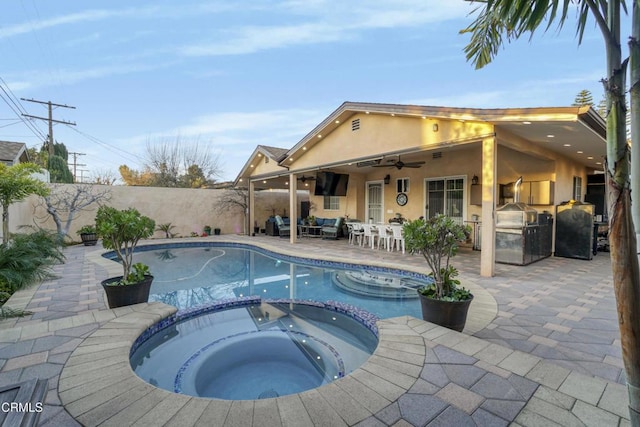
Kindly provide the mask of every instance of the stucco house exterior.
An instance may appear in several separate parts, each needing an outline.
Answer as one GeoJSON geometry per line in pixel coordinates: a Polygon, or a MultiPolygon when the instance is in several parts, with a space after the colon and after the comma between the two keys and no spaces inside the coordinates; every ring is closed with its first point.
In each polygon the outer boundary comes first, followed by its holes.
{"type": "MultiPolygon", "coordinates": [[[[397,215],[410,219],[444,213],[461,222],[475,220],[482,222],[481,243],[481,275],[494,275],[495,255],[495,210],[513,196],[506,191],[521,176],[525,182],[542,183],[542,199],[527,200],[537,211],[553,213],[555,205],[571,199],[583,201],[588,175],[602,171],[606,147],[605,120],[591,107],[476,109],[369,103],[345,102],[328,116],[290,149],[257,146],[235,180],[235,185],[250,188],[249,224],[254,224],[253,193],[267,189],[289,189],[289,214],[292,219],[300,216],[299,190],[308,190],[314,216],[327,217],[345,216],[355,219],[385,222],[397,215]],[[323,176],[325,172],[348,175],[347,191],[345,196],[316,196],[310,178],[323,176]]],[[[296,244],[296,233],[291,233],[290,242],[296,244]]]]}

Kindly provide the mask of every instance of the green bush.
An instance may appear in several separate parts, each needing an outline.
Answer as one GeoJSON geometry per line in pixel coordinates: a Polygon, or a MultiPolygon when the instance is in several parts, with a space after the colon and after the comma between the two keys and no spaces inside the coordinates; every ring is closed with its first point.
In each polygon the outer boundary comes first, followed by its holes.
{"type": "Polygon", "coordinates": [[[111,249],[115,251],[118,258],[121,262],[123,266],[123,275],[124,281],[128,281],[133,263],[133,252],[140,239],[145,239],[153,235],[155,228],[155,221],[147,217],[140,214],[140,212],[133,208],[122,210],[107,206],[101,206],[98,210],[95,221],[98,236],[103,239],[103,246],[107,249],[111,249]]]}
{"type": "Polygon", "coordinates": [[[470,232],[470,227],[457,224],[452,218],[444,215],[438,215],[428,219],[420,219],[408,222],[403,225],[403,232],[406,248],[412,253],[422,254],[431,270],[430,275],[434,281],[433,286],[428,286],[421,289],[422,294],[431,298],[452,301],[464,300],[469,298],[469,292],[463,288],[457,288],[460,282],[455,278],[459,272],[450,264],[450,258],[456,255],[459,242],[464,241],[470,232]]]}
{"type": "Polygon", "coordinates": [[[78,235],[85,234],[94,234],[96,233],[96,229],[95,225],[84,225],[76,232],[78,235]]]}
{"type": "Polygon", "coordinates": [[[11,294],[30,285],[55,277],[51,270],[52,266],[64,261],[64,256],[62,252],[62,243],[56,233],[43,230],[38,230],[32,233],[26,234],[20,233],[12,235],[12,239],[8,243],[0,245],[0,290],[4,293],[11,294]]]}

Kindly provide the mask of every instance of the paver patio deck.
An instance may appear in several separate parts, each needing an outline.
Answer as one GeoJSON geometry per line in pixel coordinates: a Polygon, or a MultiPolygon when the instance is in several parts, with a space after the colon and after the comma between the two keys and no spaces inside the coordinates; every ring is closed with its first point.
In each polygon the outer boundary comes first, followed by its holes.
{"type": "MultiPolygon", "coordinates": [[[[497,265],[495,278],[479,277],[479,252],[463,248],[454,262],[461,272],[461,278],[476,294],[465,333],[457,333],[407,316],[380,322],[381,341],[374,355],[360,370],[331,384],[305,393],[272,399],[231,402],[176,395],[146,384],[132,373],[128,363],[129,346],[146,325],[172,312],[170,307],[157,303],[107,310],[99,281],[118,273],[120,266],[96,256],[102,251],[99,247],[74,246],[66,249],[67,262],[55,268],[59,278],[14,295],[8,305],[30,309],[32,315],[0,322],[0,386],[34,378],[49,378],[49,389],[39,424],[44,426],[89,425],[265,425],[454,425],[584,425],[607,426],[628,425],[627,400],[608,253],[600,253],[591,261],[557,258],[549,258],[526,267],[497,265]]],[[[251,243],[283,253],[425,270],[425,262],[421,257],[349,246],[345,240],[336,241],[304,239],[293,247],[284,239],[269,237],[215,236],[211,240],[251,243]]]]}

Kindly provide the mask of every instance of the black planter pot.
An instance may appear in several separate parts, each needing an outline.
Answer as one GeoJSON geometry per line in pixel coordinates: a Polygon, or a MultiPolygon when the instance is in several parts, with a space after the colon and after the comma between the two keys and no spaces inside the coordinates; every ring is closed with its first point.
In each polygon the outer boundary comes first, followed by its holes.
{"type": "Polygon", "coordinates": [[[80,236],[82,241],[85,246],[93,246],[97,244],[98,238],[96,234],[97,233],[81,233],[80,236]]]}
{"type": "Polygon", "coordinates": [[[214,231],[214,235],[220,235],[221,233],[221,229],[219,228],[215,228],[214,231]]]}
{"type": "Polygon", "coordinates": [[[429,298],[419,293],[421,304],[423,320],[460,332],[464,329],[465,324],[469,307],[473,299],[473,294],[469,300],[459,301],[445,301],[429,298]]]}
{"type": "Polygon", "coordinates": [[[113,308],[147,302],[149,297],[150,289],[153,280],[153,276],[148,275],[143,281],[130,285],[113,285],[122,279],[122,276],[107,279],[101,282],[106,294],[109,307],[113,308]]]}

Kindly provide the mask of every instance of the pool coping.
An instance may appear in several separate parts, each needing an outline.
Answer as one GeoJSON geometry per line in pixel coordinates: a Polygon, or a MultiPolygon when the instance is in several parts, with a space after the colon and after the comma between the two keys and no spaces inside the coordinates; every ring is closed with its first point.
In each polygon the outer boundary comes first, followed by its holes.
{"type": "MultiPolygon", "coordinates": [[[[176,313],[176,308],[159,302],[131,305],[131,311],[107,322],[80,343],[70,356],[61,372],[58,389],[61,402],[71,416],[84,425],[165,425],[188,426],[200,423],[222,425],[250,425],[257,419],[263,425],[353,425],[380,413],[423,385],[424,370],[436,348],[448,348],[475,361],[474,367],[507,378],[515,375],[522,381],[528,381],[531,394],[515,421],[522,421],[540,412],[540,404],[546,400],[552,405],[565,400],[582,401],[601,416],[616,417],[616,426],[625,415],[610,403],[624,393],[624,386],[598,381],[551,364],[538,357],[506,348],[408,316],[378,321],[379,344],[370,359],[352,373],[329,384],[297,394],[268,399],[236,401],[195,397],[173,393],[148,384],[133,372],[129,360],[131,346],[141,333],[153,325],[176,313]],[[583,395],[585,383],[598,389],[598,397],[593,401],[583,395]]],[[[440,399],[459,409],[465,409],[468,404],[464,389],[450,384],[433,393],[440,399]]],[[[567,414],[580,417],[574,409],[566,408],[567,414]]]]}

